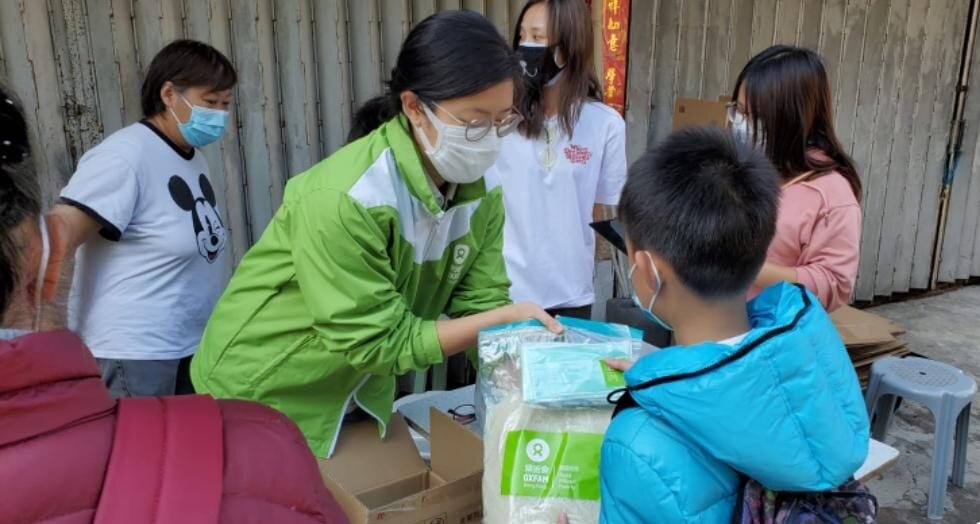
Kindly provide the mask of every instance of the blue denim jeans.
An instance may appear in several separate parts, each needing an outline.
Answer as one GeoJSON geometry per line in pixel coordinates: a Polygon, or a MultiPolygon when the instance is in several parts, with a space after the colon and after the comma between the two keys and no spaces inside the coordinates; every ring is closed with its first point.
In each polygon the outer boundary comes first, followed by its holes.
{"type": "Polygon", "coordinates": [[[191,357],[181,359],[165,360],[139,360],[97,359],[101,369],[103,381],[113,397],[168,396],[194,393],[190,378],[189,369],[191,357]]]}

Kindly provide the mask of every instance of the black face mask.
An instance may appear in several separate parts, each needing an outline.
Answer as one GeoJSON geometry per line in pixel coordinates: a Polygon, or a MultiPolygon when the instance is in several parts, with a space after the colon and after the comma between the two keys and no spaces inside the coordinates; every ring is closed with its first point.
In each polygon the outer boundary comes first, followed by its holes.
{"type": "Polygon", "coordinates": [[[522,44],[518,46],[517,52],[520,58],[520,62],[523,76],[534,84],[542,86],[551,81],[562,69],[554,62],[554,54],[549,46],[539,46],[522,44]]]}

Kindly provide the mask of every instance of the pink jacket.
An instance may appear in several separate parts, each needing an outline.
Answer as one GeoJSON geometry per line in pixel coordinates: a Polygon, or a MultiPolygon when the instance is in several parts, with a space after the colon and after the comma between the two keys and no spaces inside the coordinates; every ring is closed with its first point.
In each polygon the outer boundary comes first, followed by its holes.
{"type": "MultiPolygon", "coordinates": [[[[0,516],[0,523],[90,524],[98,505],[113,442],[117,406],[102,383],[96,361],[79,339],[67,330],[26,335],[9,341],[0,340],[0,516]]],[[[315,461],[296,425],[275,410],[252,402],[219,400],[224,436],[224,478],[219,523],[347,524],[348,520],[323,484],[315,461]]]]}
{"type": "MultiPolygon", "coordinates": [[[[767,262],[796,268],[798,281],[816,295],[827,311],[834,311],[849,301],[858,272],[862,214],[858,203],[847,180],[839,173],[834,172],[811,180],[797,183],[784,188],[781,197],[776,233],[767,253],[767,262]]],[[[752,288],[750,298],[755,296],[761,290],[752,288]]]]}

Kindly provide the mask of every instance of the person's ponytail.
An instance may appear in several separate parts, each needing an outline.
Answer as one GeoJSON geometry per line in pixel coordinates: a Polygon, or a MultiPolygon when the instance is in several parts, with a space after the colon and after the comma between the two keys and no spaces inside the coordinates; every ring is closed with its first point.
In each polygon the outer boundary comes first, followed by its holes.
{"type": "Polygon", "coordinates": [[[348,137],[348,142],[352,142],[368,134],[396,116],[401,109],[400,102],[395,95],[388,93],[371,99],[359,108],[353,116],[352,125],[348,137]]]}

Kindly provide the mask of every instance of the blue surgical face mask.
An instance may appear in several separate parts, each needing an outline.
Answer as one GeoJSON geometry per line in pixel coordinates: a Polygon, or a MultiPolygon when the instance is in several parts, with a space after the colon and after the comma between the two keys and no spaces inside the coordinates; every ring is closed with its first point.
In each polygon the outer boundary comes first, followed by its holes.
{"type": "Polygon", "coordinates": [[[191,108],[191,115],[187,122],[181,122],[171,107],[171,113],[177,121],[179,130],[189,145],[196,148],[202,148],[220,139],[224,133],[229,116],[228,111],[208,108],[191,104],[180,94],[181,99],[191,108]]]}
{"type": "MultiPolygon", "coordinates": [[[[656,282],[656,290],[653,294],[647,306],[642,305],[639,298],[634,288],[631,297],[634,303],[641,311],[647,319],[652,321],[667,331],[673,332],[673,328],[654,313],[653,312],[653,307],[657,297],[662,288],[662,282],[658,271],[654,262],[651,257],[650,260],[656,282]]],[[[637,266],[635,263],[631,267],[629,276],[631,281],[637,266]]]]}

